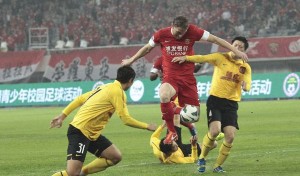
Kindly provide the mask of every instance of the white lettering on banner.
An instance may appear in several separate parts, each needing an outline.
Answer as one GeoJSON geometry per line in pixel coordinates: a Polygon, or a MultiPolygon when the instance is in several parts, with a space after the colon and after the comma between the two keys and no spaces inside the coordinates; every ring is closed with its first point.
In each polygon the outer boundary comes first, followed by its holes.
{"type": "Polygon", "coordinates": [[[54,94],[54,88],[47,88],[46,90],[45,101],[48,102],[54,102],[54,97],[55,99],[54,94]]]}
{"type": "Polygon", "coordinates": [[[21,89],[19,93],[18,100],[22,102],[23,104],[26,100],[27,102],[28,96],[27,98],[28,92],[29,91],[25,89],[21,89]]]}
{"type": "Polygon", "coordinates": [[[211,82],[209,81],[205,83],[198,82],[197,84],[198,96],[200,97],[204,96],[208,97],[209,95],[209,91],[211,86],[211,82]]]}
{"type": "Polygon", "coordinates": [[[9,100],[10,90],[9,90],[5,89],[7,90],[2,90],[0,93],[1,97],[0,102],[7,103],[9,103],[9,100]]]}
{"type": "Polygon", "coordinates": [[[14,89],[10,94],[9,92],[9,103],[11,103],[17,100],[19,94],[17,90],[14,89]]]}
{"type": "Polygon", "coordinates": [[[55,94],[54,92],[55,101],[61,102],[59,101],[64,101],[64,88],[55,88],[55,94]]]}
{"type": "Polygon", "coordinates": [[[269,95],[271,94],[272,82],[268,79],[264,80],[253,80],[251,86],[251,88],[249,92],[243,92],[243,95],[247,94],[250,95],[261,95],[261,94],[265,95],[269,95]]]}
{"type": "MultiPolygon", "coordinates": [[[[253,96],[260,95],[270,95],[271,93],[272,86],[272,82],[268,79],[264,80],[253,80],[251,86],[251,88],[249,92],[246,92],[242,91],[242,95],[249,95],[253,96]]],[[[207,82],[197,82],[197,86],[198,94],[199,97],[208,97],[209,95],[209,91],[211,86],[211,82],[209,81],[207,82]]]]}
{"type": "Polygon", "coordinates": [[[159,93],[159,91],[161,84],[160,82],[155,88],[154,91],[154,98],[160,98],[159,93]]]}
{"type": "Polygon", "coordinates": [[[58,102],[62,101],[67,102],[71,101],[78,96],[82,94],[82,89],[79,87],[69,87],[65,88],[47,88],[27,89],[20,89],[19,91],[15,89],[11,90],[6,89],[4,90],[0,90],[0,103],[8,104],[10,103],[14,103],[18,101],[22,102],[23,103],[46,102],[53,102],[58,101],[58,102]]]}
{"type": "Polygon", "coordinates": [[[36,89],[29,89],[28,92],[27,101],[28,103],[35,102],[36,94],[36,89]]]}
{"type": "Polygon", "coordinates": [[[45,88],[38,88],[37,91],[36,98],[36,102],[45,102],[45,92],[46,92],[45,88]]]}

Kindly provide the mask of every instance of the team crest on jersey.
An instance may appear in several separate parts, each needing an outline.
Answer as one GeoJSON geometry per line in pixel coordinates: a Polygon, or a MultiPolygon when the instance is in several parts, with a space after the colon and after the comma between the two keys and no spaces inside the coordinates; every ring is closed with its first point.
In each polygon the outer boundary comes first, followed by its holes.
{"type": "Polygon", "coordinates": [[[242,74],[245,74],[246,68],[242,66],[239,68],[239,72],[242,74]]]}
{"type": "Polygon", "coordinates": [[[190,39],[185,39],[185,44],[189,44],[190,43],[190,39]]]}

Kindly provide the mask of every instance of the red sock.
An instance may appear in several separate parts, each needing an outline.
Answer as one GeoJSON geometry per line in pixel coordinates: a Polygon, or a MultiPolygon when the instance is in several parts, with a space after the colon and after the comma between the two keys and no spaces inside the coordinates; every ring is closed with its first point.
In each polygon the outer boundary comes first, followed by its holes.
{"type": "Polygon", "coordinates": [[[175,114],[180,114],[180,112],[182,108],[183,107],[175,107],[174,115],[175,114]]]}
{"type": "Polygon", "coordinates": [[[174,125],[173,118],[174,120],[174,110],[171,102],[167,102],[169,103],[161,103],[161,110],[163,118],[166,122],[166,123],[168,130],[174,133],[176,133],[176,131],[174,125]]]}

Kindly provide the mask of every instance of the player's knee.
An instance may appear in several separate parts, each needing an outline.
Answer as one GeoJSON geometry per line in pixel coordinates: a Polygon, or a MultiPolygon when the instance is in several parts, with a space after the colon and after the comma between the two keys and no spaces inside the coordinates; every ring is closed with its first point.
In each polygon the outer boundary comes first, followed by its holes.
{"type": "Polygon", "coordinates": [[[80,170],[77,169],[77,170],[68,169],[67,172],[68,176],[80,176],[80,170]]]}
{"type": "Polygon", "coordinates": [[[122,156],[121,153],[118,153],[114,154],[114,155],[111,160],[113,163],[115,165],[121,161],[122,160],[122,156]]]}
{"type": "Polygon", "coordinates": [[[211,130],[210,132],[212,137],[215,138],[218,136],[221,131],[217,129],[215,130],[211,130]]]}
{"type": "Polygon", "coordinates": [[[232,144],[234,140],[235,134],[235,133],[228,132],[223,134],[225,134],[225,139],[224,139],[227,144],[232,144]]]}
{"type": "Polygon", "coordinates": [[[160,100],[162,103],[166,103],[170,101],[170,97],[162,95],[161,97],[160,95],[160,100]]]}

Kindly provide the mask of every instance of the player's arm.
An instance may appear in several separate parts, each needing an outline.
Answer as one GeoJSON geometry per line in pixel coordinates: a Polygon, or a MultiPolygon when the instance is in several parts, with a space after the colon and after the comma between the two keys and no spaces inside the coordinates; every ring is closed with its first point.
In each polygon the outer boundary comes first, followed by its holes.
{"type": "Polygon", "coordinates": [[[197,153],[198,153],[197,147],[197,143],[198,139],[192,136],[190,140],[191,142],[191,158],[193,158],[195,163],[195,161],[196,161],[198,157],[197,153]]]}
{"type": "Polygon", "coordinates": [[[59,128],[61,127],[63,122],[69,114],[79,107],[83,104],[93,92],[94,91],[90,91],[77,97],[65,107],[61,114],[57,116],[53,119],[51,120],[50,124],[50,128],[54,128],[55,127],[59,128]]]}
{"type": "Polygon", "coordinates": [[[244,76],[244,80],[242,82],[242,89],[245,91],[250,91],[251,87],[252,77],[252,73],[250,72],[252,72],[251,68],[247,63],[246,71],[244,76]]]}
{"type": "Polygon", "coordinates": [[[152,133],[152,134],[150,138],[150,146],[151,146],[159,150],[159,149],[158,145],[159,147],[160,137],[161,133],[164,127],[161,125],[152,133]],[[156,146],[153,146],[154,145],[156,146]]]}
{"type": "Polygon", "coordinates": [[[221,53],[212,53],[214,54],[202,55],[198,55],[186,56],[174,57],[172,60],[172,62],[178,62],[180,64],[186,61],[196,63],[202,63],[207,62],[212,64],[215,65],[215,63],[221,58],[219,57],[223,57],[221,53]]]}
{"type": "Polygon", "coordinates": [[[148,124],[137,120],[131,117],[128,111],[128,109],[126,103],[126,97],[125,93],[120,91],[114,90],[112,90],[110,94],[111,98],[111,102],[115,108],[115,110],[118,115],[125,125],[136,128],[142,129],[146,129],[152,131],[153,131],[156,129],[156,125],[154,124],[148,124]]]}
{"type": "Polygon", "coordinates": [[[195,162],[197,159],[196,160],[192,157],[182,157],[174,155],[172,155],[172,156],[168,158],[165,162],[170,163],[182,164],[195,163],[195,162]]]}
{"type": "Polygon", "coordinates": [[[142,47],[137,53],[130,58],[128,59],[123,59],[121,65],[130,65],[137,60],[142,57],[149,53],[153,48],[155,46],[152,46],[148,43],[142,47]]]}
{"type": "Polygon", "coordinates": [[[152,132],[151,139],[154,138],[160,138],[161,133],[164,127],[164,126],[160,125],[153,133],[152,132]]]}
{"type": "Polygon", "coordinates": [[[245,53],[240,51],[236,48],[234,47],[229,43],[223,39],[220,38],[211,34],[210,33],[207,39],[207,41],[211,42],[228,49],[235,53],[236,55],[242,59],[242,60],[247,62],[248,61],[248,57],[245,53]]]}
{"type": "Polygon", "coordinates": [[[159,75],[157,74],[159,73],[156,73],[150,72],[150,80],[153,81],[157,79],[159,75]]]}

